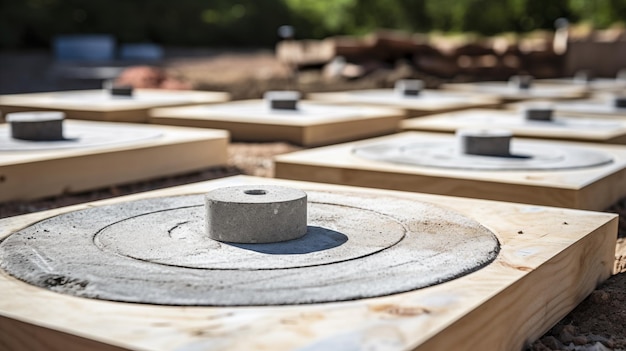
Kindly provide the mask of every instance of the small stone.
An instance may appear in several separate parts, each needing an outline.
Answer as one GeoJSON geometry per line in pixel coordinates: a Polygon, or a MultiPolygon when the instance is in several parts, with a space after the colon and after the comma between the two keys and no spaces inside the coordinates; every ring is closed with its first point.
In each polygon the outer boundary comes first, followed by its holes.
{"type": "Polygon", "coordinates": [[[591,302],[596,303],[605,303],[610,300],[610,294],[605,291],[601,290],[596,290],[591,293],[590,297],[589,297],[591,302]]]}
{"type": "Polygon", "coordinates": [[[560,341],[553,336],[546,336],[541,339],[541,341],[544,345],[553,350],[559,350],[563,348],[564,346],[560,341]]]}
{"type": "Polygon", "coordinates": [[[572,342],[576,345],[584,345],[589,343],[589,341],[587,337],[580,335],[572,338],[572,342]]]}

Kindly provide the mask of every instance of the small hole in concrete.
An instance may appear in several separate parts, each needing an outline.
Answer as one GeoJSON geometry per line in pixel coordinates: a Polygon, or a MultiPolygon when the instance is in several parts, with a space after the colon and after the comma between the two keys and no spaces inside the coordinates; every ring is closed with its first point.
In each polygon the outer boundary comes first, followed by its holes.
{"type": "Polygon", "coordinates": [[[248,195],[263,195],[267,194],[267,191],[260,189],[253,189],[249,190],[245,190],[244,193],[248,195]]]}
{"type": "Polygon", "coordinates": [[[4,182],[6,181],[6,177],[4,175],[0,175],[0,183],[4,182]]]}

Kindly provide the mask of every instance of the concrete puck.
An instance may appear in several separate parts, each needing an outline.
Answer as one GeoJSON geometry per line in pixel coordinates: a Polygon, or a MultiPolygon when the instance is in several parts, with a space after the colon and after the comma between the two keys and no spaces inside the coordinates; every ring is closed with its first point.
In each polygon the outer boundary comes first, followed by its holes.
{"type": "Polygon", "coordinates": [[[206,232],[209,238],[217,241],[239,243],[269,243],[286,241],[296,239],[305,235],[307,231],[307,195],[303,191],[284,187],[267,185],[251,186],[226,187],[214,190],[205,195],[206,225],[206,232]]]}
{"type": "Polygon", "coordinates": [[[301,97],[300,93],[296,91],[269,91],[264,94],[264,100],[268,102],[270,109],[275,110],[297,110],[297,106],[299,101],[301,97]]]}
{"type": "Polygon", "coordinates": [[[626,108],[626,95],[616,95],[613,99],[613,101],[614,107],[621,108],[626,108]]]}
{"type": "Polygon", "coordinates": [[[516,76],[512,76],[509,80],[509,85],[521,90],[527,90],[531,88],[532,86],[533,80],[534,80],[532,76],[528,75],[514,75],[516,76]]]}
{"type": "Polygon", "coordinates": [[[123,86],[113,86],[110,88],[110,92],[112,96],[117,97],[132,97],[133,93],[133,88],[134,87],[125,85],[123,86]]]}
{"type": "Polygon", "coordinates": [[[405,79],[403,80],[398,80],[395,84],[394,89],[399,95],[404,96],[418,96],[423,89],[424,85],[422,80],[412,79],[405,79]]]}
{"type": "Polygon", "coordinates": [[[10,123],[11,137],[17,139],[35,141],[46,141],[63,140],[63,122],[65,115],[63,112],[53,111],[47,112],[24,112],[10,113],[6,115],[6,121],[10,123]]]}
{"type": "Polygon", "coordinates": [[[529,121],[552,121],[554,112],[552,107],[548,106],[529,106],[523,109],[522,112],[525,119],[529,121]]]}
{"type": "Polygon", "coordinates": [[[459,153],[467,155],[493,156],[500,157],[507,157],[511,155],[510,150],[510,145],[513,133],[507,130],[485,129],[461,129],[456,132],[456,135],[458,143],[459,153]]]}
{"type": "Polygon", "coordinates": [[[589,70],[580,70],[576,72],[574,76],[574,80],[576,83],[587,84],[591,83],[594,77],[593,76],[592,72],[589,70]]]}

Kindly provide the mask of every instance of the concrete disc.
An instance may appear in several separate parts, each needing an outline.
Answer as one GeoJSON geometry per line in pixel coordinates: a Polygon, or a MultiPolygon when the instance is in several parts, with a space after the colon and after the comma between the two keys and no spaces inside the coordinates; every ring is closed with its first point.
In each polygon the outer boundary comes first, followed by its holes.
{"type": "Polygon", "coordinates": [[[303,238],[288,242],[268,244],[231,244],[214,241],[203,235],[202,218],[203,195],[195,195],[142,200],[72,212],[47,219],[15,232],[0,244],[0,266],[10,274],[36,286],[71,295],[108,300],[170,305],[214,305],[223,306],[300,304],[349,300],[404,292],[444,282],[477,270],[493,261],[499,251],[499,244],[495,235],[478,223],[461,215],[433,205],[400,198],[309,191],[309,230],[303,238]]]}
{"type": "Polygon", "coordinates": [[[512,156],[504,157],[468,155],[458,152],[455,139],[440,141],[412,141],[404,139],[393,142],[380,143],[358,146],[352,150],[355,155],[366,159],[385,162],[437,168],[469,170],[560,170],[593,167],[607,164],[613,161],[611,156],[602,152],[577,147],[563,146],[556,147],[538,142],[513,140],[511,147],[512,156]]]}
{"type": "Polygon", "coordinates": [[[522,127],[531,129],[542,130],[550,129],[567,130],[582,132],[591,130],[614,131],[620,130],[625,124],[616,120],[593,118],[571,118],[555,116],[551,121],[544,121],[528,120],[522,116],[487,116],[476,114],[474,115],[465,115],[451,117],[455,120],[458,121],[459,125],[476,126],[486,125],[495,128],[515,128],[522,127]]]}
{"type": "Polygon", "coordinates": [[[0,151],[39,151],[55,149],[64,149],[83,148],[130,143],[160,137],[162,133],[139,126],[126,125],[122,127],[118,125],[90,124],[76,124],[69,121],[65,121],[64,126],[64,139],[52,141],[36,141],[20,140],[12,138],[8,126],[0,126],[0,151]]]}

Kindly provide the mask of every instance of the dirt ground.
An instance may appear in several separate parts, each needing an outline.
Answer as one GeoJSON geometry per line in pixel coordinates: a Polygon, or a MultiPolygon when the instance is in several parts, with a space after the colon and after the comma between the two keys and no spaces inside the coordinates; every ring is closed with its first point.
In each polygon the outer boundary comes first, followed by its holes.
{"type": "MultiPolygon", "coordinates": [[[[302,71],[295,73],[275,60],[271,51],[223,53],[219,52],[188,54],[172,51],[165,61],[158,64],[175,76],[199,89],[228,91],[237,99],[260,97],[268,89],[296,88],[302,91],[312,91],[386,87],[398,78],[417,77],[426,79],[429,86],[437,85],[439,81],[432,77],[423,77],[404,62],[381,67],[363,78],[350,80],[324,77],[316,70],[302,71]]],[[[626,272],[613,276],[601,285],[574,310],[538,340],[528,345],[527,350],[537,351],[552,350],[580,350],[585,351],[626,350],[626,272]]],[[[239,174],[269,177],[273,175],[272,155],[299,150],[296,146],[284,143],[233,143],[229,148],[229,165],[178,176],[107,188],[80,194],[71,194],[28,202],[19,201],[0,204],[0,218],[104,198],[239,174]]],[[[81,82],[79,86],[44,75],[45,67],[55,66],[49,57],[29,53],[13,55],[0,54],[0,66],[5,65],[0,74],[0,93],[50,90],[64,88],[85,88],[100,82],[81,82]],[[20,81],[16,88],[10,83],[20,81]],[[9,73],[6,64],[12,65],[9,73]],[[23,67],[29,64],[33,67],[23,67]]],[[[626,199],[607,210],[620,214],[620,238],[626,238],[626,199]]],[[[623,257],[620,265],[626,268],[623,257]]]]}

